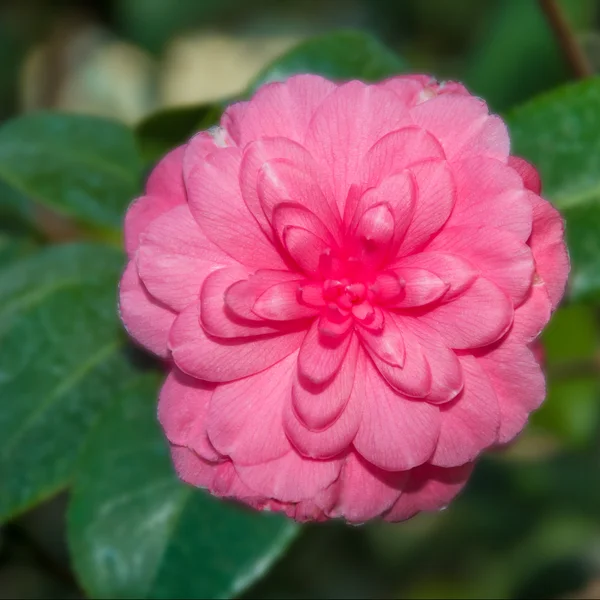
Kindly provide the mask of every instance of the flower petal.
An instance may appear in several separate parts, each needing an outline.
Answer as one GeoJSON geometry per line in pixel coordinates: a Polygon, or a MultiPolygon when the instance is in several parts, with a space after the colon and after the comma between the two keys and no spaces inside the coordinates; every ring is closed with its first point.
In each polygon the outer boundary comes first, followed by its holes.
{"type": "Polygon", "coordinates": [[[430,271],[421,268],[405,267],[400,267],[394,270],[394,273],[399,280],[404,282],[403,293],[397,300],[389,303],[395,308],[407,308],[421,306],[432,303],[442,297],[446,293],[449,288],[448,284],[430,271]]]}
{"type": "Polygon", "coordinates": [[[188,448],[179,446],[170,446],[171,458],[176,472],[181,480],[195,487],[206,489],[210,489],[215,475],[218,463],[207,461],[188,448]]]}
{"type": "Polygon", "coordinates": [[[382,330],[378,332],[373,332],[361,327],[357,328],[357,333],[372,353],[374,353],[378,358],[392,366],[402,368],[405,362],[406,350],[401,330],[396,323],[396,319],[390,318],[386,319],[384,314],[384,325],[382,330]]]}
{"type": "Polygon", "coordinates": [[[128,264],[120,282],[119,291],[120,298],[119,309],[121,318],[130,336],[147,349],[157,355],[164,358],[168,357],[169,353],[167,342],[171,328],[177,315],[152,297],[145,288],[138,274],[135,261],[131,260],[128,264]]]}
{"type": "Polygon", "coordinates": [[[140,245],[137,255],[138,271],[146,287],[153,296],[174,310],[180,311],[199,298],[201,286],[207,276],[212,272],[224,266],[238,263],[216,246],[206,237],[193,218],[187,204],[173,209],[154,220],[140,238],[140,245]]]}
{"type": "MultiPolygon", "coordinates": [[[[414,310],[423,312],[417,316],[425,323],[438,332],[444,342],[449,348],[460,349],[475,348],[487,345],[499,339],[509,328],[513,320],[513,309],[510,300],[495,284],[480,276],[463,294],[444,304],[440,304],[429,310],[426,308],[414,310]]],[[[413,310],[413,317],[418,315],[413,310]]]]}
{"type": "Polygon", "coordinates": [[[414,468],[428,460],[434,452],[440,429],[440,417],[438,408],[428,403],[411,400],[399,394],[383,383],[373,364],[367,360],[364,382],[365,396],[361,425],[354,441],[355,448],[366,460],[383,469],[391,471],[400,471],[414,468]]]}
{"type": "Polygon", "coordinates": [[[235,464],[258,464],[281,457],[290,451],[291,447],[283,430],[282,421],[283,406],[290,394],[296,361],[296,354],[292,354],[278,363],[257,374],[229,383],[218,385],[209,404],[207,423],[207,430],[210,441],[220,454],[231,457],[235,464]]]}
{"type": "Polygon", "coordinates": [[[271,366],[298,349],[305,335],[304,331],[288,333],[277,336],[263,336],[238,340],[229,340],[221,338],[214,338],[206,334],[200,325],[199,304],[187,308],[176,319],[169,338],[169,346],[177,366],[186,373],[203,380],[217,382],[226,382],[255,374],[271,366]]]}
{"type": "Polygon", "coordinates": [[[483,450],[496,442],[500,425],[500,411],[494,388],[486,374],[475,357],[463,354],[460,358],[465,381],[463,390],[456,399],[440,407],[441,429],[436,450],[431,460],[432,464],[443,467],[460,466],[475,459],[483,450]]]}
{"type": "Polygon", "coordinates": [[[237,148],[223,148],[214,152],[192,167],[186,181],[190,210],[206,236],[225,252],[240,263],[254,269],[269,268],[276,269],[284,267],[284,263],[274,247],[260,229],[247,208],[242,198],[238,181],[240,169],[241,155],[237,148]]]}
{"type": "Polygon", "coordinates": [[[188,447],[207,461],[217,461],[221,458],[210,442],[206,432],[207,418],[209,403],[215,389],[215,385],[188,376],[175,367],[169,374],[160,392],[158,408],[158,418],[165,432],[167,439],[173,444],[188,447]]]}
{"type": "Polygon", "coordinates": [[[473,463],[469,463],[453,468],[445,468],[437,467],[427,464],[411,471],[410,476],[399,499],[389,512],[385,516],[385,520],[395,522],[408,519],[421,511],[438,511],[444,509],[450,502],[462,489],[466,483],[473,469],[473,463]]]}
{"type": "Polygon", "coordinates": [[[515,156],[509,156],[508,161],[508,165],[516,171],[522,178],[524,186],[535,194],[540,195],[541,191],[541,181],[538,173],[534,166],[522,158],[515,156]]]}
{"type": "Polygon", "coordinates": [[[252,311],[258,316],[267,319],[278,321],[287,321],[312,317],[318,314],[318,310],[312,307],[299,303],[299,299],[300,281],[286,281],[272,286],[263,292],[258,298],[253,306],[252,311]]]}
{"type": "Polygon", "coordinates": [[[345,357],[352,340],[353,334],[348,334],[340,338],[334,338],[321,335],[318,322],[314,322],[303,340],[298,359],[299,374],[315,385],[319,385],[331,380],[338,371],[345,357]]]}
{"type": "Polygon", "coordinates": [[[298,502],[312,498],[327,487],[338,478],[342,462],[341,460],[315,460],[303,457],[293,449],[284,456],[269,462],[258,465],[236,465],[236,469],[243,482],[262,496],[269,497],[282,502],[298,502]]]}

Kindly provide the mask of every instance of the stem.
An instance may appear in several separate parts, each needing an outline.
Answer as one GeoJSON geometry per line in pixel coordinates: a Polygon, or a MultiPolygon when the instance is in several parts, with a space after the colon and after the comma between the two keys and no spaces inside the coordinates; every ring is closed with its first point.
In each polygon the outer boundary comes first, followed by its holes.
{"type": "Polygon", "coordinates": [[[578,78],[586,78],[591,76],[595,73],[586,55],[578,42],[574,31],[569,23],[567,18],[562,8],[559,4],[557,0],[538,0],[541,9],[549,23],[574,74],[578,78]]]}

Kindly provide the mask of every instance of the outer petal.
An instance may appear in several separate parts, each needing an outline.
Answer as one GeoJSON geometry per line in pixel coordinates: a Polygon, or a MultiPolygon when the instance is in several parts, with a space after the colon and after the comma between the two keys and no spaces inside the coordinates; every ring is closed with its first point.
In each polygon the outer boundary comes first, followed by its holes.
{"type": "Polygon", "coordinates": [[[405,520],[413,516],[420,511],[434,511],[444,509],[455,496],[459,493],[466,483],[473,469],[473,464],[466,464],[459,467],[451,468],[443,468],[425,465],[411,471],[410,478],[400,498],[384,518],[393,522],[405,520]]]}
{"type": "Polygon", "coordinates": [[[224,266],[238,263],[212,243],[204,234],[192,216],[187,205],[182,205],[171,210],[156,219],[141,236],[141,244],[137,254],[138,271],[146,287],[153,296],[174,310],[180,311],[199,298],[201,286],[207,276],[212,272],[224,266]]]}
{"type": "Polygon", "coordinates": [[[188,448],[179,446],[171,446],[171,457],[178,476],[185,482],[193,486],[206,489],[211,487],[216,471],[218,463],[206,461],[188,448]]]}
{"type": "Polygon", "coordinates": [[[515,171],[500,161],[481,156],[477,156],[453,163],[452,168],[457,191],[457,203],[447,226],[470,227],[492,226],[511,232],[525,243],[531,232],[532,212],[531,205],[521,179],[515,171]]]}
{"type": "Polygon", "coordinates": [[[261,495],[283,502],[298,502],[312,498],[331,484],[338,477],[342,463],[341,459],[323,461],[304,458],[297,451],[292,450],[285,455],[270,462],[249,466],[236,464],[236,470],[244,483],[261,495]]]}
{"type": "Polygon", "coordinates": [[[195,379],[174,368],[169,374],[161,390],[158,408],[158,417],[168,439],[173,444],[190,448],[207,461],[217,461],[221,458],[208,439],[206,431],[206,422],[209,403],[216,385],[195,379]]]}
{"type": "Polygon", "coordinates": [[[132,257],[139,244],[139,237],[152,221],[165,212],[186,202],[186,194],[183,180],[182,169],[183,156],[185,151],[185,146],[181,146],[169,152],[156,166],[149,177],[146,186],[146,195],[136,200],[129,208],[126,214],[124,226],[125,246],[130,257],[132,257]]]}
{"type": "Polygon", "coordinates": [[[282,423],[283,406],[290,396],[295,367],[296,355],[292,354],[273,366],[255,375],[230,383],[219,385],[213,394],[208,412],[207,427],[208,435],[213,446],[222,454],[231,457],[235,464],[257,464],[278,458],[290,451],[291,447],[283,430],[282,423]]]}
{"type": "Polygon", "coordinates": [[[533,225],[529,244],[533,252],[537,277],[545,283],[548,294],[552,303],[552,309],[556,308],[564,293],[570,266],[567,250],[564,240],[564,222],[560,214],[550,203],[532,193],[528,195],[533,207],[533,225]]]}
{"type": "Polygon", "coordinates": [[[372,363],[367,361],[365,377],[365,396],[362,421],[354,443],[356,449],[366,460],[383,469],[391,471],[399,471],[413,468],[427,461],[434,452],[440,429],[440,418],[438,408],[425,402],[411,400],[393,391],[382,379],[372,363]]]}
{"type": "Polygon", "coordinates": [[[335,84],[317,75],[304,74],[291,77],[284,82],[273,82],[262,87],[249,102],[243,104],[243,111],[238,103],[227,109],[224,116],[226,127],[240,146],[244,146],[254,140],[265,137],[286,137],[302,144],[306,130],[315,110],[328,95],[336,88],[335,84]]]}
{"type": "Polygon", "coordinates": [[[176,314],[153,298],[148,292],[139,278],[134,260],[130,261],[122,277],[119,288],[120,300],[119,308],[121,318],[129,334],[143,346],[158,356],[165,358],[169,355],[167,344],[170,330],[176,318],[176,314]]]}
{"type": "Polygon", "coordinates": [[[206,236],[225,252],[240,263],[254,269],[265,268],[275,269],[284,267],[283,261],[275,249],[260,229],[247,208],[242,198],[238,180],[240,171],[241,153],[237,148],[223,148],[214,152],[192,168],[186,180],[190,209],[206,236]]]}
{"type": "Polygon", "coordinates": [[[419,315],[415,313],[411,316],[418,316],[423,322],[437,331],[441,336],[444,342],[449,348],[460,349],[475,348],[487,345],[499,339],[509,328],[513,320],[513,310],[510,300],[496,285],[484,278],[480,277],[461,295],[447,303],[438,306],[430,310],[420,309],[423,313],[419,315]]]}
{"type": "Polygon", "coordinates": [[[529,247],[510,232],[493,227],[457,227],[446,227],[432,242],[427,249],[434,251],[439,251],[457,255],[469,261],[482,275],[496,284],[511,298],[515,306],[519,305],[527,295],[533,279],[534,266],[532,253],[529,247]]]}
{"type": "Polygon", "coordinates": [[[398,499],[409,476],[409,471],[392,472],[384,471],[375,467],[366,461],[358,454],[351,452],[346,459],[337,484],[338,497],[333,507],[328,510],[328,516],[333,518],[342,517],[350,522],[359,523],[364,522],[379,516],[390,508],[398,499]]]}
{"type": "Polygon", "coordinates": [[[366,153],[375,142],[389,132],[399,128],[407,122],[406,112],[397,96],[392,92],[376,86],[369,86],[357,81],[352,81],[340,86],[323,101],[315,112],[308,129],[304,144],[318,162],[327,166],[333,179],[335,197],[341,214],[344,214],[344,206],[350,185],[355,182],[366,153]]]}
{"type": "Polygon", "coordinates": [[[538,195],[541,193],[541,181],[538,173],[534,166],[522,158],[514,156],[510,156],[508,160],[508,165],[514,169],[521,177],[526,188],[538,195]]]}
{"type": "Polygon", "coordinates": [[[220,382],[231,381],[257,373],[271,366],[298,349],[305,334],[304,331],[289,333],[278,336],[263,336],[238,340],[227,340],[208,336],[200,325],[199,304],[189,307],[178,316],[173,326],[169,340],[169,346],[176,364],[183,371],[193,376],[207,381],[220,382]]]}
{"type": "Polygon", "coordinates": [[[500,411],[494,388],[475,357],[465,354],[460,359],[465,380],[464,388],[461,393],[455,400],[440,407],[441,419],[441,429],[436,450],[431,460],[432,464],[443,467],[453,467],[462,465],[475,459],[480,452],[496,442],[500,424],[500,411]]]}
{"type": "Polygon", "coordinates": [[[521,341],[509,335],[507,339],[479,358],[481,365],[489,377],[492,383],[497,396],[500,409],[500,427],[498,442],[502,444],[511,440],[519,433],[526,423],[530,412],[538,408],[544,400],[546,392],[543,373],[531,349],[523,345],[521,341]]]}

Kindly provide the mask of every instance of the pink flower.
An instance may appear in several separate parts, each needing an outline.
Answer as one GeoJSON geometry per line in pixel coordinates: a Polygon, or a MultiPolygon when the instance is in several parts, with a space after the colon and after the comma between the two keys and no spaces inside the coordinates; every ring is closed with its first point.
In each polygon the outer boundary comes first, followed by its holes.
{"type": "Polygon", "coordinates": [[[130,334],[142,345],[173,364],[160,396],[159,418],[169,440],[177,473],[187,482],[262,509],[282,511],[299,520],[339,517],[359,523],[381,515],[393,521],[446,506],[465,483],[474,460],[484,449],[513,440],[545,397],[544,378],[530,347],[562,297],[569,267],[560,215],[540,195],[540,182],[533,167],[510,154],[505,124],[459,84],[438,84],[425,76],[398,77],[373,86],[354,81],[339,86],[318,76],[303,75],[262,87],[250,101],[232,105],[217,128],[199,134],[167,155],[150,175],[145,194],[127,211],[125,234],[130,261],[121,283],[121,315],[130,334]]]}

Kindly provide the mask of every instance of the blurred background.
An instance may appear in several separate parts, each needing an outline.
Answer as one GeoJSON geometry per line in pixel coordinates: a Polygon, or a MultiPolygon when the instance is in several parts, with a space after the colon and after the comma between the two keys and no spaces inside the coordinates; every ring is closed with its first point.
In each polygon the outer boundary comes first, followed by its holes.
{"type": "MultiPolygon", "coordinates": [[[[536,0],[70,0],[0,0],[0,122],[22,113],[46,108],[106,116],[135,126],[158,109],[209,102],[239,95],[269,61],[309,36],[339,28],[367,30],[410,62],[414,69],[461,80],[500,113],[508,113],[512,106],[570,79],[569,72],[536,0]]],[[[600,312],[597,306],[581,304],[562,307],[543,338],[550,393],[546,403],[514,446],[482,459],[466,491],[448,510],[395,525],[376,523],[354,528],[336,523],[307,527],[286,556],[244,597],[255,598],[600,598],[600,312]]],[[[0,529],[0,598],[83,598],[70,569],[64,531],[65,496],[59,496],[0,529]]],[[[593,66],[600,68],[600,6],[596,0],[573,0],[562,4],[593,66]]]]}

